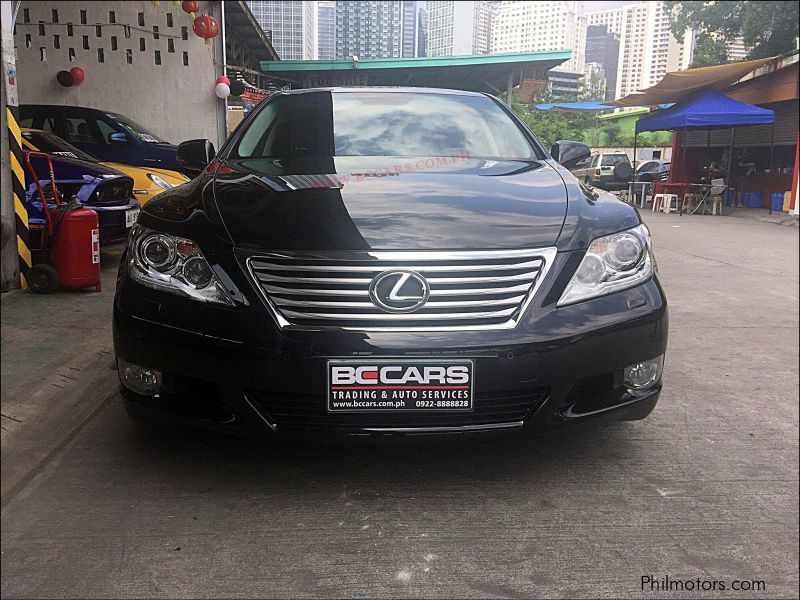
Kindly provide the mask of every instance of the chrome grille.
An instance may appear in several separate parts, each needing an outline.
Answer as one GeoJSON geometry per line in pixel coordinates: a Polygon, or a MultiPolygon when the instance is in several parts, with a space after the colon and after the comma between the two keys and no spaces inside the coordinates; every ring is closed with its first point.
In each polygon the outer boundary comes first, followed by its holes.
{"type": "Polygon", "coordinates": [[[325,407],[325,396],[282,392],[248,392],[247,396],[252,399],[268,421],[276,426],[277,431],[318,430],[365,430],[379,428],[462,427],[521,422],[538,409],[547,398],[549,388],[538,387],[527,389],[477,392],[474,410],[470,412],[432,413],[408,413],[396,412],[374,413],[329,413],[325,407]]]}
{"type": "Polygon", "coordinates": [[[319,255],[303,255],[275,253],[250,257],[247,261],[249,271],[262,290],[267,303],[281,327],[413,330],[470,329],[498,329],[514,327],[541,283],[556,254],[556,248],[526,250],[439,252],[407,252],[397,251],[338,253],[319,255]],[[397,313],[387,312],[375,305],[370,298],[370,283],[381,273],[394,270],[411,271],[423,276],[431,290],[426,303],[414,312],[397,313]]]}

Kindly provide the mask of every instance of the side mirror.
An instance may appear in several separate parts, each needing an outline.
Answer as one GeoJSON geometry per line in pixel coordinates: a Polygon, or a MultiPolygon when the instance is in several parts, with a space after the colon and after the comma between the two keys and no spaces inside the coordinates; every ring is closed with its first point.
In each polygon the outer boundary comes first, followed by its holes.
{"type": "Polygon", "coordinates": [[[557,141],[552,145],[551,154],[554,159],[567,169],[572,170],[582,167],[587,166],[587,162],[591,156],[591,150],[589,146],[583,143],[574,141],[557,141]]]}
{"type": "Polygon", "coordinates": [[[124,145],[129,143],[130,141],[126,133],[122,132],[110,133],[108,137],[108,142],[113,145],[124,145]]]}
{"type": "Polygon", "coordinates": [[[212,142],[207,139],[196,139],[183,142],[178,146],[177,153],[177,161],[187,170],[200,172],[212,161],[215,155],[215,150],[212,142]]]}

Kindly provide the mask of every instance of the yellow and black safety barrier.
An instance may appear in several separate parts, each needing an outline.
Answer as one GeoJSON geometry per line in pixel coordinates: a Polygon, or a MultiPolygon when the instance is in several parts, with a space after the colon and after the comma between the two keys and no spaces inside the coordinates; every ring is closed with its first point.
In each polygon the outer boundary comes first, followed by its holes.
{"type": "Polygon", "coordinates": [[[7,106],[6,111],[13,189],[13,199],[15,212],[16,238],[19,261],[20,284],[22,288],[27,288],[27,276],[32,264],[31,257],[29,225],[24,182],[24,155],[21,144],[21,134],[18,122],[18,107],[7,106]]]}

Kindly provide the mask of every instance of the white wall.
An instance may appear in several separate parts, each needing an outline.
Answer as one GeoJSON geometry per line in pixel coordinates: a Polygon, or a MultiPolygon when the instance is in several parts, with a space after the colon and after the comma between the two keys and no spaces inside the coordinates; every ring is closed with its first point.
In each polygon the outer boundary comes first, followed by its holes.
{"type": "MultiPolygon", "coordinates": [[[[654,152],[660,151],[661,155],[660,160],[671,161],[671,146],[665,147],[654,147],[636,148],[636,162],[638,163],[647,160],[652,160],[654,152]]],[[[634,159],[633,147],[607,147],[602,148],[592,148],[592,152],[602,152],[607,153],[612,152],[619,153],[623,152],[627,154],[632,163],[634,159]]]]}
{"type": "MultiPolygon", "coordinates": [[[[86,2],[42,0],[22,2],[17,18],[16,43],[20,103],[74,105],[101,109],[125,115],[167,140],[174,143],[193,138],[210,138],[219,148],[220,132],[224,131],[225,103],[213,94],[216,75],[223,73],[214,63],[223,64],[221,34],[208,45],[192,32],[192,18],[173,2],[127,1],[86,2]],[[56,72],[79,66],[87,73],[83,85],[66,88],[56,82],[56,72]],[[187,40],[181,39],[183,26],[188,30],[187,40]],[[59,23],[53,23],[53,10],[57,10],[59,23]],[[116,24],[110,24],[110,11],[114,12],[116,24]],[[159,39],[154,39],[153,26],[158,27],[159,39]],[[81,11],[85,11],[86,25],[81,24],[81,11]],[[156,65],[156,51],[160,52],[161,65],[156,65]],[[73,35],[68,35],[67,23],[72,23],[73,35]],[[112,50],[112,36],[116,38],[117,50],[112,50]],[[167,24],[167,13],[172,15],[172,27],[167,24]],[[104,62],[99,62],[98,50],[102,50],[104,62]],[[143,14],[144,26],[139,25],[139,14],[143,14]],[[26,9],[30,23],[24,23],[26,9]],[[70,60],[70,49],[74,50],[74,59],[70,60]],[[143,38],[145,50],[139,49],[143,38]],[[184,66],[184,52],[189,65],[184,66]],[[126,25],[131,27],[126,38],[126,25]],[[128,52],[133,63],[128,64],[128,52]]],[[[219,2],[201,2],[200,14],[209,13],[220,21],[219,2]]]]}

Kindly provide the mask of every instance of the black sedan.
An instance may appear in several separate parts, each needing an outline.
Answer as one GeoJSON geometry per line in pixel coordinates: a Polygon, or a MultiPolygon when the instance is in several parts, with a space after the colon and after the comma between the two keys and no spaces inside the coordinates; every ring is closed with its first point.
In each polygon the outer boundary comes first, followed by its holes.
{"type": "Polygon", "coordinates": [[[130,414],[140,420],[187,424],[248,435],[324,432],[399,434],[547,428],[596,418],[641,419],[653,411],[660,394],[668,322],[666,300],[658,280],[649,233],[635,209],[607,193],[582,186],[567,169],[587,159],[590,149],[581,143],[557,142],[550,155],[524,123],[496,98],[476,93],[410,88],[349,88],[281,92],[259,105],[216,156],[208,140],[185,142],[178,151],[185,166],[203,171],[189,184],[167,191],[144,207],[122,260],[114,306],[114,343],[123,396],[130,414]]]}

